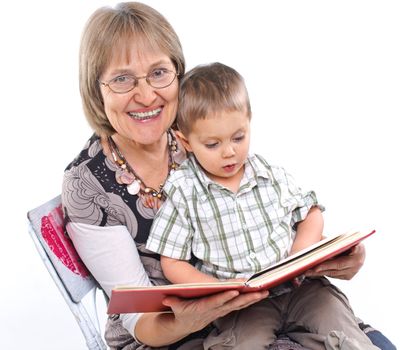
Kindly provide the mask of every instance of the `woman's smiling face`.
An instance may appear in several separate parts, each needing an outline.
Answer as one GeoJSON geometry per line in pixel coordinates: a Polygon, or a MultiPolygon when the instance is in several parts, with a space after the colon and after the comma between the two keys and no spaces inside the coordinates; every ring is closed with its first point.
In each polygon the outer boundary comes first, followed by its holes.
{"type": "MultiPolygon", "coordinates": [[[[156,89],[149,85],[145,79],[139,79],[136,87],[127,93],[115,93],[107,85],[101,85],[101,89],[106,115],[112,126],[121,138],[143,145],[152,145],[160,141],[163,135],[172,124],[176,115],[178,100],[178,81],[176,77],[172,84],[162,89],[156,89]]],[[[101,82],[108,82],[113,79],[125,75],[129,75],[142,78],[157,69],[176,71],[174,66],[169,56],[161,51],[146,44],[141,40],[133,40],[126,50],[120,50],[121,54],[114,55],[109,64],[104,71],[100,78],[101,82]]]]}

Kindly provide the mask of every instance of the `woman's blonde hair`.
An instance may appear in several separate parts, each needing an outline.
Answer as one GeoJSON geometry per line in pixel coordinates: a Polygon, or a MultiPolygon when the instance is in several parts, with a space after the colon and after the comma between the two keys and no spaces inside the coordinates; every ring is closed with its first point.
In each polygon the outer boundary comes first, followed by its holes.
{"type": "Polygon", "coordinates": [[[179,101],[177,119],[177,128],[186,136],[191,132],[194,122],[200,119],[204,119],[210,116],[216,116],[225,111],[240,111],[246,113],[249,119],[251,118],[251,108],[248,94],[243,77],[237,71],[230,67],[217,62],[204,65],[200,65],[187,72],[181,81],[179,89],[179,101]]]}
{"type": "Polygon", "coordinates": [[[81,40],[79,59],[79,86],[85,115],[89,123],[98,135],[111,135],[115,132],[105,113],[103,100],[98,80],[114,56],[123,53],[134,40],[138,40],[160,50],[169,56],[173,63],[180,78],[184,75],[185,62],[181,45],[179,39],[174,30],[168,22],[159,12],[144,4],[135,2],[118,3],[114,8],[108,7],[101,7],[93,13],[86,24],[81,40]]]}

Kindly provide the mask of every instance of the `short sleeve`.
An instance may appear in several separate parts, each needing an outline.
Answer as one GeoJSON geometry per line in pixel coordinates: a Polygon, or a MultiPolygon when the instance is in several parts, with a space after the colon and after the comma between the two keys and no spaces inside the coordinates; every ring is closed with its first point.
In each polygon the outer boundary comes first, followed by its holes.
{"type": "Polygon", "coordinates": [[[296,183],[292,175],[287,172],[284,168],[276,168],[276,171],[274,168],[274,175],[281,189],[281,201],[285,207],[292,211],[291,223],[291,227],[295,230],[298,223],[306,218],[309,212],[312,207],[318,207],[322,211],[326,210],[318,201],[315,191],[303,191],[296,183]]]}

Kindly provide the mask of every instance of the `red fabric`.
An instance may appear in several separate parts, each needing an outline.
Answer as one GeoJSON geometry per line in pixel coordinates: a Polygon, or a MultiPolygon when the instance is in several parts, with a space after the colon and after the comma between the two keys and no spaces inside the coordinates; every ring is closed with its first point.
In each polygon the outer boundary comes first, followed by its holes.
{"type": "Polygon", "coordinates": [[[64,234],[63,225],[63,214],[61,206],[56,206],[47,216],[43,216],[41,222],[41,232],[43,238],[53,253],[66,267],[74,273],[82,277],[86,277],[90,274],[78,255],[70,239],[64,234]]]}

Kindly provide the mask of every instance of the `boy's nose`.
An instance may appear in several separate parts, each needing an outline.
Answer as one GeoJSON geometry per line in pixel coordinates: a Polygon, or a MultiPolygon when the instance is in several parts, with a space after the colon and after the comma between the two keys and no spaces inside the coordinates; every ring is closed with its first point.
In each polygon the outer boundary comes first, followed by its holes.
{"type": "Polygon", "coordinates": [[[223,156],[226,157],[230,157],[234,155],[235,153],[234,148],[230,145],[229,145],[225,147],[223,151],[223,156]]]}

